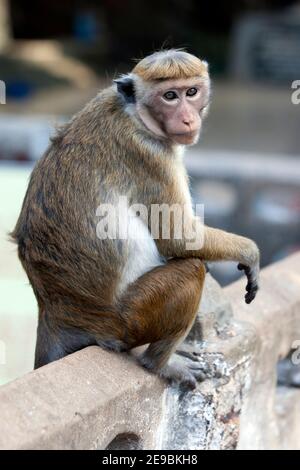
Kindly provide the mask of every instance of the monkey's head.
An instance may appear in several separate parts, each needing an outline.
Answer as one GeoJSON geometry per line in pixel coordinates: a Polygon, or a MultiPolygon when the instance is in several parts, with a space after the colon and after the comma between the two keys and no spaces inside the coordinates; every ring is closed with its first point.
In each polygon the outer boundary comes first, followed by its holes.
{"type": "Polygon", "coordinates": [[[115,81],[118,91],[130,107],[130,112],[135,114],[152,133],[159,138],[165,139],[177,144],[191,145],[197,142],[200,132],[202,121],[208,109],[210,85],[207,63],[184,51],[171,49],[173,50],[156,52],[137,63],[130,74],[126,75],[115,81]]]}

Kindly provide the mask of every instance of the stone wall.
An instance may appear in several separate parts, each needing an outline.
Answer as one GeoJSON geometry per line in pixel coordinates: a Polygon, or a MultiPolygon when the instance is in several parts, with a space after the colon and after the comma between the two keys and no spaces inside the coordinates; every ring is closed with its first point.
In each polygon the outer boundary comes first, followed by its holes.
{"type": "Polygon", "coordinates": [[[0,449],[9,449],[236,449],[300,448],[300,412],[299,367],[292,365],[291,353],[295,363],[298,357],[293,349],[300,338],[300,253],[262,270],[261,291],[251,306],[243,302],[245,278],[222,290],[208,274],[198,317],[189,336],[178,352],[187,361],[193,360],[199,363],[207,377],[193,392],[184,393],[176,387],[167,387],[164,382],[140,368],[135,362],[134,355],[108,353],[96,347],[90,347],[24,376],[0,388],[0,449]],[[277,385],[278,362],[281,358],[279,374],[281,385],[277,385]]]}

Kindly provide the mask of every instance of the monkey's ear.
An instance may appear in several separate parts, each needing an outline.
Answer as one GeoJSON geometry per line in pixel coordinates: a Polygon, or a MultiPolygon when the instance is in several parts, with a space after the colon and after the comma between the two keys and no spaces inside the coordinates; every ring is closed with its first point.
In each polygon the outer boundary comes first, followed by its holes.
{"type": "Polygon", "coordinates": [[[118,92],[123,96],[127,103],[133,103],[135,102],[134,83],[133,79],[127,76],[125,76],[125,77],[114,80],[114,83],[116,83],[118,92]]]}

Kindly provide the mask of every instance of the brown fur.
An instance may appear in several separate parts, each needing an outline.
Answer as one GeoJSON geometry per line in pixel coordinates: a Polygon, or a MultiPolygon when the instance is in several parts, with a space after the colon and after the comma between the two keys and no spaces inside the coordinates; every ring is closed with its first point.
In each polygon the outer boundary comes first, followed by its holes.
{"type": "MultiPolygon", "coordinates": [[[[117,288],[127,257],[124,240],[100,240],[96,234],[97,217],[96,210],[101,203],[114,202],[119,195],[127,195],[130,204],[143,203],[151,213],[151,204],[183,204],[187,202],[188,186],[186,173],[171,141],[158,138],[145,127],[143,123],[126,112],[126,103],[113,85],[102,92],[58,132],[45,154],[33,170],[20,216],[12,235],[18,244],[19,257],[33,287],[39,305],[39,319],[35,368],[91,344],[95,344],[116,350],[127,350],[138,345],[152,343],[141,359],[143,365],[153,370],[162,370],[163,375],[195,385],[193,374],[183,368],[168,369],[166,363],[179,342],[189,331],[196,314],[203,286],[205,271],[201,260],[235,259],[248,266],[256,252],[252,242],[242,237],[207,228],[205,234],[205,243],[201,250],[187,251],[184,239],[156,240],[159,251],[165,259],[165,263],[140,277],[119,296],[117,288]]],[[[170,66],[166,70],[183,75],[202,70],[201,60],[190,60],[186,53],[176,52],[178,73],[170,66]],[[186,72],[181,72],[184,65],[186,72]]],[[[156,69],[149,65],[148,71],[158,79],[162,78],[160,58],[156,69]]],[[[146,76],[147,59],[135,67],[135,73],[146,76]]],[[[196,223],[192,215],[190,225],[196,223]]]]}

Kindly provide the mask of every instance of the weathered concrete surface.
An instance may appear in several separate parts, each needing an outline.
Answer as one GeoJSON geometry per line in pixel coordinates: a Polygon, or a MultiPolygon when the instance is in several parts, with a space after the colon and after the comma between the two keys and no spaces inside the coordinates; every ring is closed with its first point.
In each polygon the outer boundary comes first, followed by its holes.
{"type": "Polygon", "coordinates": [[[166,402],[167,410],[165,421],[165,430],[162,448],[167,449],[235,449],[238,444],[240,426],[239,419],[247,386],[247,381],[245,380],[251,359],[251,350],[252,338],[237,333],[239,344],[235,343],[238,348],[244,347],[245,355],[242,362],[232,360],[231,364],[227,363],[225,350],[220,346],[221,352],[201,355],[206,359],[208,364],[213,364],[217,361],[223,363],[224,373],[222,377],[211,378],[201,383],[195,391],[184,394],[173,388],[168,391],[166,402]]]}
{"type": "MultiPolygon", "coordinates": [[[[165,421],[165,440],[162,445],[166,448],[187,449],[283,449],[300,448],[300,389],[277,386],[277,366],[278,360],[288,356],[296,341],[300,344],[300,254],[296,254],[262,271],[261,280],[261,289],[257,298],[250,306],[244,303],[245,277],[222,291],[212,279],[208,279],[198,318],[189,337],[190,343],[181,349],[189,349],[195,357],[206,364],[207,375],[209,379],[200,384],[195,392],[183,395],[174,389],[168,391],[165,421]]],[[[281,373],[283,382],[296,386],[299,381],[299,367],[293,366],[289,357],[281,367],[281,373]]]]}
{"type": "MultiPolygon", "coordinates": [[[[289,356],[295,340],[300,340],[300,253],[262,271],[261,291],[251,306],[244,304],[245,278],[224,290],[208,275],[197,321],[186,341],[177,352],[185,361],[197,361],[208,378],[193,391],[186,393],[175,387],[169,387],[155,376],[146,372],[136,365],[133,357],[105,352],[96,347],[89,348],[42,368],[0,388],[0,448],[35,449],[117,449],[132,448],[159,449],[240,449],[300,448],[300,389],[277,385],[276,369],[278,360],[289,356]]],[[[297,371],[288,372],[288,359],[284,364],[283,383],[297,384],[297,371]]]]}
{"type": "Polygon", "coordinates": [[[280,448],[286,450],[291,450],[300,448],[300,396],[300,390],[294,388],[279,386],[276,391],[275,406],[275,414],[278,427],[278,439],[280,448]]]}
{"type": "Polygon", "coordinates": [[[90,347],[40,369],[2,387],[0,394],[0,449],[103,449],[119,434],[135,434],[143,439],[142,446],[149,449],[155,446],[156,436],[161,416],[164,386],[158,378],[149,374],[126,357],[103,351],[97,347],[90,347]]]}
{"type": "Polygon", "coordinates": [[[232,308],[228,297],[224,293],[218,282],[214,280],[210,274],[206,274],[204,289],[198,314],[191,331],[188,336],[188,340],[198,342],[202,339],[208,337],[210,338],[218,336],[220,331],[224,329],[230,322],[233,316],[232,308]]]}
{"type": "Polygon", "coordinates": [[[292,445],[296,448],[300,449],[300,436],[299,427],[284,427],[282,422],[291,423],[300,422],[299,407],[293,402],[296,396],[300,399],[300,391],[296,390],[285,395],[276,387],[277,377],[277,361],[289,355],[295,341],[300,340],[300,254],[296,254],[263,270],[261,274],[261,289],[255,301],[249,305],[244,304],[240,293],[243,285],[243,281],[233,284],[224,290],[231,300],[235,318],[252,324],[256,331],[257,337],[255,355],[251,365],[249,389],[247,393],[241,415],[239,448],[271,449],[288,448],[292,445]],[[286,410],[285,417],[277,412],[281,400],[286,410]]]}
{"type": "Polygon", "coordinates": [[[201,383],[195,391],[183,394],[176,388],[168,389],[166,403],[162,434],[163,438],[160,447],[164,449],[235,449],[238,444],[240,425],[239,418],[249,381],[249,372],[253,359],[253,353],[255,349],[256,335],[254,328],[250,325],[235,321],[229,300],[215,280],[208,274],[206,281],[198,317],[187,340],[179,351],[192,357],[202,365],[208,379],[201,383]]]}

